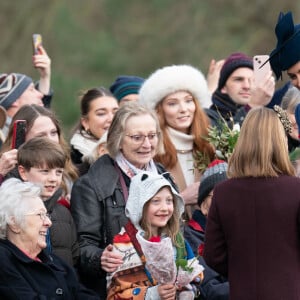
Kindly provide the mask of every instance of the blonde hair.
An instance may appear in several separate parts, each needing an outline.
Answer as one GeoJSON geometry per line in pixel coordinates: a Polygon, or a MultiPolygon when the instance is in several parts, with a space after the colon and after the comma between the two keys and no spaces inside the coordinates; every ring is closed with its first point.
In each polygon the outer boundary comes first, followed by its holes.
{"type": "Polygon", "coordinates": [[[258,108],[253,108],[247,115],[243,123],[239,137],[233,153],[229,160],[228,169],[227,173],[229,178],[254,177],[276,177],[282,174],[289,175],[295,175],[295,172],[289,158],[288,151],[287,137],[283,126],[274,110],[263,107],[258,108]]]}
{"type": "MultiPolygon", "coordinates": [[[[164,228],[159,228],[158,233],[159,237],[162,233],[164,233],[169,237],[171,238],[172,242],[172,243],[176,245],[176,236],[179,232],[180,228],[180,222],[179,224],[180,217],[178,203],[176,200],[174,195],[171,190],[169,186],[163,186],[156,194],[162,189],[166,187],[168,188],[172,195],[173,199],[173,204],[174,208],[173,213],[171,217],[164,228]]],[[[142,216],[140,223],[141,228],[145,231],[145,239],[147,239],[151,238],[152,234],[151,225],[149,221],[146,217],[147,211],[150,204],[150,202],[153,197],[145,203],[143,207],[142,216]]]]}

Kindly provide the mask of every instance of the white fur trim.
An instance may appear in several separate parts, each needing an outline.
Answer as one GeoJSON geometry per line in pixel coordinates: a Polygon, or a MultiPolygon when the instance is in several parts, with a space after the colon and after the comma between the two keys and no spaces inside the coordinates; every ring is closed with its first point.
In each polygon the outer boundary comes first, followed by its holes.
{"type": "Polygon", "coordinates": [[[154,109],[159,102],[169,94],[182,90],[190,92],[199,102],[202,108],[208,108],[211,104],[211,96],[208,89],[206,80],[203,74],[197,69],[189,65],[174,65],[170,66],[167,66],[157,70],[148,77],[143,84],[139,92],[139,102],[143,105],[148,107],[154,109]]]}

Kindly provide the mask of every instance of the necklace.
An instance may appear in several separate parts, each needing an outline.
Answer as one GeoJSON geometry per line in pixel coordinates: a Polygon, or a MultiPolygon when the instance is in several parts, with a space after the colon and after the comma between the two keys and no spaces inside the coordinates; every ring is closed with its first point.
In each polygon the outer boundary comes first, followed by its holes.
{"type": "Polygon", "coordinates": [[[184,154],[189,153],[193,151],[192,149],[188,150],[180,150],[176,149],[177,153],[184,154]]]}

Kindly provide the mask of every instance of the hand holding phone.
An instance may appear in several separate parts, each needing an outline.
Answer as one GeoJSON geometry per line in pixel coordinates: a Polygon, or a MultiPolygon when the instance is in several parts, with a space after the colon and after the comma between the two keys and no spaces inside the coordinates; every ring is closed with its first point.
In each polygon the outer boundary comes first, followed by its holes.
{"type": "Polygon", "coordinates": [[[26,129],[27,125],[26,120],[16,120],[13,125],[13,129],[12,146],[11,144],[12,149],[17,149],[25,142],[26,134],[26,129]]]}
{"type": "Polygon", "coordinates": [[[42,38],[41,34],[33,34],[32,37],[33,49],[33,53],[34,55],[39,54],[39,46],[42,45],[42,38]]]}
{"type": "Polygon", "coordinates": [[[258,84],[262,82],[266,77],[269,72],[271,71],[271,67],[269,61],[269,55],[255,55],[253,58],[254,77],[255,83],[258,84]]]}

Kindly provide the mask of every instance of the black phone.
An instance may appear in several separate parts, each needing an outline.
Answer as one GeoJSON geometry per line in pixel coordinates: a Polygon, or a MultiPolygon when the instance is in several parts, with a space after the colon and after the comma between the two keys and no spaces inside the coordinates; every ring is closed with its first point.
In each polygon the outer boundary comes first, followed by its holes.
{"type": "Polygon", "coordinates": [[[13,128],[12,145],[11,144],[12,149],[17,149],[25,142],[26,134],[26,129],[27,125],[26,120],[16,120],[15,122],[14,120],[13,128]]]}
{"type": "Polygon", "coordinates": [[[39,54],[39,45],[42,45],[42,38],[41,34],[34,34],[32,35],[33,51],[34,56],[35,54],[39,54]]]}

